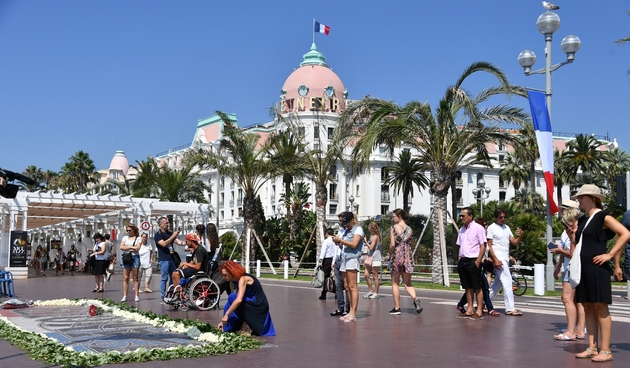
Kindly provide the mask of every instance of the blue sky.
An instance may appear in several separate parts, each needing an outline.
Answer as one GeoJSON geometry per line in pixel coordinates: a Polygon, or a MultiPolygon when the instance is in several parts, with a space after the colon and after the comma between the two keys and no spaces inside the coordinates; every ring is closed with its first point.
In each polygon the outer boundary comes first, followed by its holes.
{"type": "MultiPolygon", "coordinates": [[[[429,101],[433,106],[469,64],[483,59],[503,69],[513,84],[544,89],[544,75],[526,77],[517,62],[518,53],[529,48],[539,57],[534,68],[544,67],[544,38],[535,28],[536,19],[545,11],[538,0],[356,1],[147,1],[4,1],[0,1],[0,124],[3,139],[0,148],[0,167],[20,172],[29,165],[57,171],[78,150],[88,151],[98,168],[107,168],[116,150],[124,150],[130,162],[191,142],[198,120],[214,114],[218,110],[237,114],[240,126],[269,122],[268,108],[277,102],[283,83],[311,46],[313,18],[332,28],[329,36],[316,35],[316,44],[347,89],[352,100],[369,95],[405,104],[411,100],[429,101]]],[[[583,44],[574,63],[553,72],[553,131],[558,132],[609,135],[626,151],[630,145],[630,74],[630,45],[622,48],[613,41],[630,35],[630,1],[586,1],[558,1],[561,25],[553,40],[553,63],[565,61],[559,42],[570,33],[579,36],[583,44]]],[[[490,76],[476,76],[466,81],[465,88],[474,93],[495,83],[490,76]]],[[[526,100],[516,99],[513,104],[526,107],[526,100]]]]}

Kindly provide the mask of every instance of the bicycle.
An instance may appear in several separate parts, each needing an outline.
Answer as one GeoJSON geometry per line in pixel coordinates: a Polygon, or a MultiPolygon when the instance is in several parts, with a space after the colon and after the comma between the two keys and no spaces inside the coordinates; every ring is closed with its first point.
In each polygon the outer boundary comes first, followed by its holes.
{"type": "Polygon", "coordinates": [[[521,270],[511,267],[510,270],[512,278],[512,287],[514,295],[521,296],[525,294],[527,290],[527,281],[524,275],[519,271],[521,270]]]}

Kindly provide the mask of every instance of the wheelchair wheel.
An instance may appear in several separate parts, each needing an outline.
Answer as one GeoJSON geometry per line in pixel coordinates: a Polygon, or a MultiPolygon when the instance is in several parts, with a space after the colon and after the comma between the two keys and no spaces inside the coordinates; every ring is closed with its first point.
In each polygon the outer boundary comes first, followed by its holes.
{"type": "Polygon", "coordinates": [[[196,308],[204,311],[212,309],[218,305],[220,296],[220,290],[217,284],[211,278],[199,278],[201,279],[194,280],[190,286],[189,291],[189,296],[190,304],[196,308]]]}

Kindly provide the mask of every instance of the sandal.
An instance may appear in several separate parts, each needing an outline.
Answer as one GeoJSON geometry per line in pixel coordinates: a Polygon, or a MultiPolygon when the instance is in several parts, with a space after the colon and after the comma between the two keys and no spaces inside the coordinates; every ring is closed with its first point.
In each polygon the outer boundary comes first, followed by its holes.
{"type": "Polygon", "coordinates": [[[596,348],[587,348],[586,350],[582,352],[575,355],[576,358],[581,359],[586,359],[591,358],[598,355],[598,349],[596,348]]]}
{"type": "Polygon", "coordinates": [[[521,316],[524,314],[520,311],[515,309],[515,310],[510,311],[505,313],[506,315],[511,316],[521,316]]]}
{"type": "Polygon", "coordinates": [[[348,314],[344,320],[343,318],[343,322],[347,323],[354,322],[356,321],[356,317],[353,315],[348,314]]]}
{"type": "Polygon", "coordinates": [[[489,317],[490,316],[499,317],[502,315],[500,313],[494,310],[492,310],[488,312],[489,317]]]}
{"type": "Polygon", "coordinates": [[[611,351],[603,351],[603,350],[599,352],[600,353],[592,358],[591,357],[591,361],[596,362],[606,362],[614,360],[613,359],[613,355],[612,357],[611,351]],[[600,356],[604,356],[603,358],[599,358],[600,356]]]}
{"type": "Polygon", "coordinates": [[[563,341],[573,341],[578,340],[574,337],[571,337],[563,333],[563,334],[555,335],[552,337],[556,340],[563,341]]]}

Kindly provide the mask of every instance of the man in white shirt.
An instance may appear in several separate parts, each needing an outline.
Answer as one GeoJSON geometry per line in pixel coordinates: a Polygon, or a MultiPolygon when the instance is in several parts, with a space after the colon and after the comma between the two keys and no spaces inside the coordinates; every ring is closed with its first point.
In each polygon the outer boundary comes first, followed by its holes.
{"type": "MultiPolygon", "coordinates": [[[[319,262],[321,266],[325,276],[325,280],[329,278],[331,274],[332,264],[333,258],[335,255],[335,251],[336,245],[332,238],[333,233],[332,229],[328,229],[325,234],[325,239],[322,243],[322,248],[320,253],[319,262]]],[[[325,287],[322,287],[322,291],[319,300],[325,300],[327,291],[325,287]]]]}
{"type": "Polygon", "coordinates": [[[495,280],[491,286],[489,295],[491,299],[497,294],[502,287],[503,291],[506,315],[517,316],[522,316],[522,312],[515,309],[511,274],[509,268],[509,251],[510,243],[515,246],[519,245],[523,237],[523,231],[518,227],[516,231],[518,238],[514,237],[509,226],[505,224],[506,218],[506,211],[501,208],[497,208],[494,213],[495,222],[488,227],[487,232],[489,255],[493,263],[495,270],[495,280]]]}

